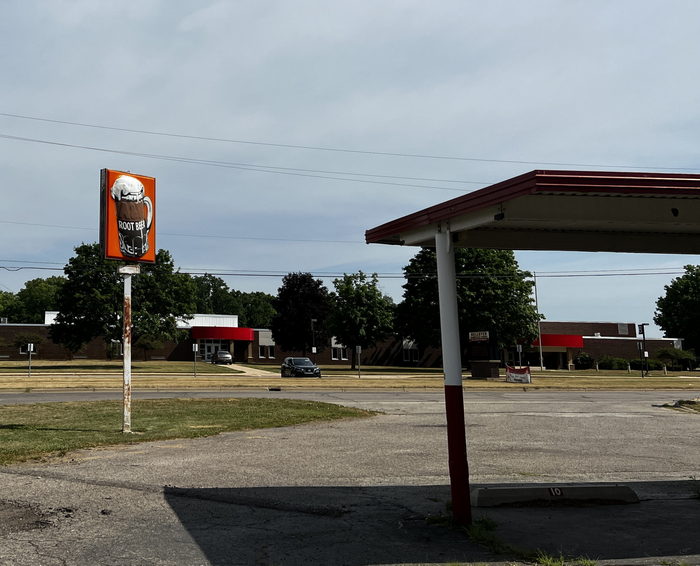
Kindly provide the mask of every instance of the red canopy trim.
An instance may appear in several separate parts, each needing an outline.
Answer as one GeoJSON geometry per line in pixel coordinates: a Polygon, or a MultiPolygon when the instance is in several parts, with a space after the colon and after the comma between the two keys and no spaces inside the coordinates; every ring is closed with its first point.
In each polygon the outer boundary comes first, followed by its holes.
{"type": "Polygon", "coordinates": [[[229,327],[193,327],[191,331],[193,339],[207,339],[230,340],[253,341],[254,337],[254,330],[251,328],[229,327]]]}
{"type": "MultiPolygon", "coordinates": [[[[555,334],[541,334],[542,342],[541,346],[548,346],[572,348],[583,348],[584,345],[583,336],[577,335],[555,334]]],[[[533,346],[539,346],[540,342],[536,339],[533,343],[533,346]]]]}

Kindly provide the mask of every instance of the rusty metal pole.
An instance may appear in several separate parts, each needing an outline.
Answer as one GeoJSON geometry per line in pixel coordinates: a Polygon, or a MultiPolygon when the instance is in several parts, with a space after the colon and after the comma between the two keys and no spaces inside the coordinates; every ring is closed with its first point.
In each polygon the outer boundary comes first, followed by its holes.
{"type": "Polygon", "coordinates": [[[119,273],[123,275],[124,281],[123,335],[123,420],[122,433],[131,433],[131,395],[132,391],[131,380],[131,357],[132,335],[132,313],[131,276],[140,272],[138,265],[128,265],[119,268],[119,273]]]}

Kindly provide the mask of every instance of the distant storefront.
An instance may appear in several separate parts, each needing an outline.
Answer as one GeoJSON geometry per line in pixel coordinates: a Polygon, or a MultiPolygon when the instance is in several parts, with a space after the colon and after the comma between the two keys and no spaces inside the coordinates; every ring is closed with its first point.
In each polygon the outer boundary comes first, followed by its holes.
{"type": "MultiPolygon", "coordinates": [[[[583,352],[587,353],[594,359],[605,357],[614,357],[629,360],[639,359],[642,345],[641,338],[637,334],[637,325],[633,323],[599,322],[569,322],[541,321],[541,343],[538,339],[533,342],[533,349],[526,358],[532,366],[539,365],[539,350],[541,344],[545,368],[551,369],[566,369],[572,366],[577,355],[583,352]]],[[[654,358],[659,349],[682,348],[681,340],[674,338],[647,338],[644,343],[650,358],[654,358]]]]}
{"type": "Polygon", "coordinates": [[[217,351],[222,350],[230,352],[235,362],[247,362],[250,355],[251,346],[254,340],[254,329],[238,327],[238,315],[195,314],[190,320],[180,323],[178,328],[190,330],[189,340],[191,344],[197,344],[199,356],[205,361],[211,361],[212,357],[217,351]]]}
{"type": "MultiPolygon", "coordinates": [[[[317,353],[294,351],[284,351],[275,343],[271,330],[238,327],[238,315],[195,314],[191,319],[177,325],[187,333],[179,343],[167,342],[154,349],[142,349],[135,345],[133,352],[134,359],[191,361],[195,355],[201,360],[210,361],[217,351],[224,350],[231,353],[235,362],[257,364],[278,364],[287,356],[307,356],[322,365],[348,365],[352,356],[348,348],[333,338],[326,344],[318,344],[317,353]]],[[[631,360],[640,358],[640,338],[636,333],[637,325],[633,323],[542,321],[541,326],[541,349],[545,367],[549,369],[568,369],[579,352],[585,352],[595,359],[608,356],[631,360]]],[[[34,356],[38,359],[61,359],[78,358],[104,359],[120,357],[120,342],[106,344],[102,339],[94,339],[73,356],[61,346],[53,343],[49,336],[49,327],[57,313],[46,313],[45,324],[0,324],[0,360],[25,360],[28,354],[16,345],[18,337],[31,337],[36,342],[34,356]]],[[[398,337],[391,337],[361,351],[362,365],[417,367],[441,367],[441,353],[439,348],[422,346],[415,341],[398,337]]],[[[521,354],[516,353],[515,346],[503,353],[503,361],[517,363],[520,355],[523,363],[539,367],[540,341],[536,340],[530,347],[525,347],[521,354]]],[[[681,348],[680,340],[669,338],[655,339],[646,339],[646,348],[652,359],[660,348],[681,348]]]]}

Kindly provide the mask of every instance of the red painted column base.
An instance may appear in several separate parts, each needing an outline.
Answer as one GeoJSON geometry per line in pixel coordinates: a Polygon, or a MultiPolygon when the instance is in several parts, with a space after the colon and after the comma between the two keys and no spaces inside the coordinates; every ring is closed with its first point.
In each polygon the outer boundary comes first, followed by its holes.
{"type": "Polygon", "coordinates": [[[447,424],[449,473],[451,487],[452,509],[453,518],[456,523],[463,525],[470,525],[472,520],[468,464],[467,457],[465,424],[463,398],[463,390],[461,385],[445,385],[445,399],[447,424]]]}

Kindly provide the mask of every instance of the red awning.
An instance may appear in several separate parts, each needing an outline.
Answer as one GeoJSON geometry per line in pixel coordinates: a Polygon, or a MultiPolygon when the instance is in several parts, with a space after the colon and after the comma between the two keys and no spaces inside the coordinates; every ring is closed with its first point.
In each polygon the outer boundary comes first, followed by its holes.
{"type": "MultiPolygon", "coordinates": [[[[583,340],[583,336],[577,335],[555,334],[541,334],[542,342],[542,346],[564,347],[569,348],[583,348],[584,343],[583,340]]],[[[533,346],[539,346],[540,342],[536,339],[533,343],[533,346]]]]}
{"type": "Polygon", "coordinates": [[[251,328],[227,327],[194,327],[191,329],[192,339],[209,339],[228,340],[253,341],[254,337],[254,330],[251,328]]]}

